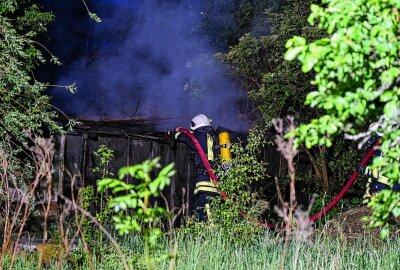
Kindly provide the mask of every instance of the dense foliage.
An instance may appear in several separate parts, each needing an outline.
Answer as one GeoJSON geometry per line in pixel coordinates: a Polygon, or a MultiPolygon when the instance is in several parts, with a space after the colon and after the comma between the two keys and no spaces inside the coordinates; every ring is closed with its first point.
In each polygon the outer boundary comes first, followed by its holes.
{"type": "MultiPolygon", "coordinates": [[[[0,236],[3,255],[11,239],[20,238],[28,218],[32,213],[39,214],[35,205],[39,204],[40,199],[36,192],[40,181],[47,184],[47,200],[51,201],[52,173],[52,166],[54,151],[54,145],[51,138],[48,138],[49,133],[59,133],[63,131],[56,121],[56,113],[50,103],[50,99],[46,94],[46,85],[36,80],[34,70],[48,59],[55,64],[59,64],[57,58],[52,55],[38,40],[43,37],[47,27],[55,17],[49,12],[42,12],[36,1],[24,0],[2,0],[0,4],[0,158],[1,168],[0,203],[1,207],[0,212],[2,219],[0,225],[3,232],[0,236]]],[[[46,219],[42,224],[44,233],[42,238],[46,241],[48,224],[46,219]]],[[[50,210],[49,205],[41,208],[46,218],[50,210]]],[[[15,255],[16,248],[10,251],[15,255]]]]}
{"type": "Polygon", "coordinates": [[[266,201],[261,200],[261,194],[251,186],[267,177],[266,170],[267,164],[260,160],[260,156],[262,148],[265,144],[264,133],[259,130],[255,129],[250,132],[247,143],[237,143],[232,145],[231,149],[233,156],[228,170],[224,170],[220,169],[218,173],[220,183],[219,188],[225,193],[229,195],[227,201],[219,197],[214,198],[211,206],[212,222],[224,228],[234,228],[239,224],[248,223],[245,219],[246,217],[255,220],[259,219],[263,213],[269,206],[266,201]]]}
{"type": "Polygon", "coordinates": [[[268,20],[265,11],[267,9],[279,7],[283,1],[281,0],[235,0],[231,1],[223,0],[207,0],[203,2],[203,18],[200,30],[209,37],[210,45],[220,50],[225,51],[231,46],[236,45],[241,37],[245,34],[250,32],[257,36],[268,34],[268,20]]]}
{"type": "MultiPolygon", "coordinates": [[[[308,148],[317,144],[331,146],[334,135],[344,132],[354,139],[367,137],[374,134],[366,133],[359,133],[371,122],[378,121],[381,125],[383,134],[381,149],[383,157],[375,158],[372,167],[381,168],[381,174],[389,178],[392,185],[400,180],[399,162],[400,150],[399,140],[400,136],[399,120],[400,116],[400,95],[399,76],[400,70],[399,55],[400,51],[399,32],[400,1],[393,0],[383,1],[362,0],[350,1],[325,0],[323,7],[311,5],[312,13],[309,18],[310,24],[325,30],[330,34],[330,38],[323,38],[313,42],[307,41],[304,37],[295,36],[287,42],[288,50],[285,57],[289,60],[297,58],[302,65],[302,72],[314,71],[315,75],[312,83],[318,88],[307,95],[306,103],[325,112],[319,118],[313,119],[310,123],[302,125],[295,132],[298,144],[304,142],[308,148]]],[[[371,226],[384,226],[382,236],[388,235],[391,218],[400,216],[400,193],[385,189],[372,199],[369,205],[374,211],[371,220],[371,226]]]]}
{"type": "MultiPolygon", "coordinates": [[[[54,121],[55,115],[54,111],[52,111],[49,97],[45,95],[45,85],[35,80],[33,72],[36,66],[45,62],[41,49],[44,48],[35,40],[46,31],[46,27],[53,19],[53,14],[46,12],[42,12],[37,5],[30,3],[32,1],[20,1],[6,0],[0,4],[0,108],[0,137],[3,138],[9,136],[18,141],[23,141],[25,136],[22,131],[29,128],[36,133],[42,134],[44,130],[59,131],[60,129],[54,121]]],[[[52,61],[58,63],[57,59],[50,55],[52,61]]]]}
{"type": "Polygon", "coordinates": [[[253,99],[258,109],[265,124],[271,126],[271,120],[276,117],[282,117],[288,114],[294,114],[299,121],[306,119],[316,115],[317,111],[308,109],[303,105],[303,101],[306,94],[310,87],[308,82],[311,76],[302,74],[298,69],[298,64],[288,62],[284,61],[285,42],[290,37],[294,35],[299,35],[310,39],[314,39],[322,36],[322,32],[314,27],[306,27],[306,19],[309,14],[309,5],[315,1],[309,1],[289,0],[279,9],[268,9],[266,13],[270,27],[271,34],[258,37],[250,33],[241,37],[239,43],[231,48],[227,54],[220,54],[219,57],[228,67],[228,71],[234,76],[238,78],[245,89],[253,99]]]}
{"type": "Polygon", "coordinates": [[[22,188],[25,184],[25,176],[30,177],[32,170],[30,166],[31,160],[24,154],[20,154],[27,149],[23,146],[28,140],[24,130],[29,129],[36,134],[44,134],[48,132],[62,132],[60,128],[55,121],[56,114],[50,103],[50,98],[45,94],[46,85],[36,80],[34,74],[35,68],[40,64],[45,62],[48,57],[53,63],[58,63],[57,59],[47,51],[37,40],[45,32],[48,25],[54,18],[51,13],[40,11],[39,7],[32,1],[3,0],[0,4],[0,139],[0,145],[9,161],[8,171],[15,187],[22,188]],[[42,51],[49,55],[43,56],[42,51]]]}
{"type": "MultiPolygon", "coordinates": [[[[304,104],[304,100],[308,92],[317,89],[309,83],[313,76],[313,72],[306,74],[301,72],[299,63],[285,61],[284,57],[286,40],[294,35],[302,36],[308,40],[313,40],[326,36],[326,32],[321,30],[316,27],[307,25],[307,18],[310,13],[310,5],[320,1],[312,0],[303,1],[297,0],[289,0],[280,5],[272,5],[265,11],[271,34],[258,36],[253,33],[248,33],[241,37],[238,43],[230,48],[229,52],[225,54],[219,54],[218,58],[226,65],[230,74],[237,79],[248,93],[256,108],[253,112],[254,120],[268,127],[272,125],[272,118],[294,115],[297,123],[303,123],[319,115],[320,110],[304,104]]],[[[336,141],[335,150],[327,149],[324,145],[310,149],[301,149],[302,161],[297,163],[298,171],[298,182],[306,193],[315,192],[325,194],[336,194],[345,180],[354,170],[360,154],[354,151],[354,145],[340,138],[336,141]],[[301,164],[312,164],[306,168],[301,164]]]]}

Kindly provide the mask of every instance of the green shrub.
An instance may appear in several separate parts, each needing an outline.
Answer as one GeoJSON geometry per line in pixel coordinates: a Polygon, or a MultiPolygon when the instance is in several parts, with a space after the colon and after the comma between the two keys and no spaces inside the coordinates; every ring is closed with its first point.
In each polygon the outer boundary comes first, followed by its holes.
{"type": "Polygon", "coordinates": [[[152,261],[150,258],[150,249],[154,247],[157,243],[158,238],[163,234],[159,227],[154,226],[155,223],[170,215],[164,208],[156,206],[151,208],[150,201],[151,196],[159,196],[161,191],[170,183],[170,179],[175,174],[173,162],[160,170],[160,171],[155,179],[151,179],[150,173],[155,169],[161,168],[158,157],[151,160],[146,160],[141,164],[120,168],[118,175],[118,179],[110,178],[101,179],[98,183],[98,187],[99,191],[110,189],[114,195],[110,201],[109,206],[113,208],[115,212],[113,219],[115,223],[115,227],[121,235],[128,234],[131,232],[139,232],[145,241],[145,262],[148,268],[151,268],[152,261]],[[129,184],[123,179],[129,175],[140,182],[137,184],[129,184]]]}
{"type": "MultiPolygon", "coordinates": [[[[318,88],[306,96],[306,104],[323,111],[318,118],[311,120],[308,124],[300,125],[293,134],[297,137],[296,144],[304,143],[308,148],[318,145],[332,146],[334,136],[342,132],[352,139],[366,139],[374,133],[360,133],[372,122],[378,121],[382,127],[383,136],[380,148],[384,157],[374,157],[372,168],[381,168],[381,174],[389,178],[391,186],[400,181],[400,146],[399,142],[400,132],[399,120],[400,116],[400,88],[399,84],[400,64],[398,60],[400,52],[400,45],[398,33],[400,29],[399,18],[400,2],[395,0],[381,1],[360,0],[350,1],[323,0],[324,6],[311,5],[311,14],[308,19],[309,23],[327,31],[330,36],[309,43],[304,37],[295,36],[287,41],[287,51],[285,57],[288,60],[298,59],[302,66],[302,72],[307,73],[313,71],[315,75],[311,83],[318,88]]],[[[369,205],[373,210],[373,214],[370,219],[370,225],[374,227],[382,226],[382,237],[387,236],[392,218],[400,217],[400,193],[387,190],[380,192],[371,201],[369,205]]]]}
{"type": "Polygon", "coordinates": [[[225,200],[220,197],[213,198],[211,205],[211,222],[216,225],[237,230],[244,231],[248,230],[252,231],[256,230],[256,226],[251,222],[249,222],[245,219],[252,219],[256,220],[260,218],[263,212],[268,206],[268,202],[260,199],[260,195],[252,187],[253,184],[267,178],[266,169],[267,164],[261,160],[260,156],[262,148],[265,144],[264,134],[260,129],[255,129],[250,132],[247,143],[243,143],[232,144],[231,149],[233,156],[228,170],[219,169],[218,172],[220,182],[219,187],[222,191],[228,195],[228,199],[225,200]]]}

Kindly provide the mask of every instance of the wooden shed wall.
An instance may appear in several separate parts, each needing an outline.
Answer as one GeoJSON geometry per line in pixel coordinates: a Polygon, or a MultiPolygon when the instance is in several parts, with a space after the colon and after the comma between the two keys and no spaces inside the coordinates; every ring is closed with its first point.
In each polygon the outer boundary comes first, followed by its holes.
{"type": "MultiPolygon", "coordinates": [[[[98,161],[95,157],[94,152],[98,149],[100,145],[105,145],[114,151],[114,158],[109,167],[109,171],[117,175],[118,169],[123,166],[141,163],[146,159],[153,158],[157,156],[161,157],[161,165],[164,166],[172,162],[175,163],[176,174],[173,178],[169,187],[163,193],[167,199],[170,209],[179,209],[184,202],[184,214],[188,214],[193,202],[193,192],[194,188],[191,184],[194,177],[195,173],[191,157],[191,151],[183,144],[177,143],[177,149],[172,150],[170,146],[164,142],[159,134],[150,137],[148,132],[133,131],[116,130],[106,126],[86,128],[77,129],[65,135],[58,137],[56,142],[57,148],[55,159],[55,180],[58,193],[67,196],[71,196],[71,179],[70,174],[75,175],[73,180],[75,184],[74,189],[75,191],[82,187],[90,185],[96,186],[96,181],[100,176],[93,173],[92,169],[98,165],[98,161]]],[[[260,183],[261,192],[269,197],[273,197],[276,189],[274,185],[273,176],[279,176],[286,167],[280,155],[273,145],[267,145],[263,152],[262,158],[268,163],[267,168],[267,172],[271,177],[260,183]]]]}
{"type": "Polygon", "coordinates": [[[161,157],[160,164],[164,166],[174,161],[177,173],[172,179],[170,186],[163,193],[168,201],[170,209],[181,208],[183,200],[185,204],[185,214],[190,209],[192,200],[190,190],[193,190],[190,180],[194,177],[195,173],[190,157],[190,151],[184,144],[178,144],[176,150],[172,150],[168,144],[149,139],[138,138],[133,135],[123,136],[100,135],[90,138],[85,136],[85,134],[77,133],[79,134],[68,134],[57,138],[57,150],[55,158],[55,180],[58,193],[68,197],[71,196],[71,182],[74,182],[74,189],[75,191],[82,187],[91,185],[96,186],[96,182],[99,177],[98,174],[93,173],[92,169],[99,165],[94,153],[98,149],[100,145],[105,145],[114,151],[114,158],[109,167],[109,171],[117,175],[118,169],[124,166],[141,163],[145,160],[159,156],[161,157]],[[76,177],[71,179],[71,174],[76,177]]]}

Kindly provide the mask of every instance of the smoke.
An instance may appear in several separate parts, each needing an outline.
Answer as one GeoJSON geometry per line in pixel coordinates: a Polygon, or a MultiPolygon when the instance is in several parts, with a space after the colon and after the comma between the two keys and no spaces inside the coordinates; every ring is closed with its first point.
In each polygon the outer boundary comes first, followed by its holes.
{"type": "Polygon", "coordinates": [[[166,127],[182,126],[187,127],[191,117],[202,112],[212,118],[215,124],[238,130],[247,129],[248,124],[240,110],[239,105],[246,100],[246,96],[233,81],[226,76],[224,67],[213,58],[214,51],[205,35],[200,35],[198,29],[202,22],[202,1],[182,1],[99,0],[87,2],[91,9],[100,16],[103,22],[99,24],[90,21],[82,6],[78,8],[76,2],[68,7],[64,4],[52,3],[54,9],[60,8],[60,14],[56,13],[56,23],[51,32],[56,51],[65,65],[57,72],[58,84],[65,85],[76,83],[79,92],[73,95],[59,89],[53,89],[51,93],[54,105],[70,115],[81,117],[151,119],[157,119],[160,125],[166,127]]]}

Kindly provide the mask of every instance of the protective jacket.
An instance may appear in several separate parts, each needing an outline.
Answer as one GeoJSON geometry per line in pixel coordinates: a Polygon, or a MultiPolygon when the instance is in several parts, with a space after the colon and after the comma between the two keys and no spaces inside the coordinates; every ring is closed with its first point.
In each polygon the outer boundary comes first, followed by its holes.
{"type": "MultiPolygon", "coordinates": [[[[176,133],[175,138],[176,140],[184,143],[193,151],[194,155],[194,165],[196,170],[195,187],[194,194],[200,193],[206,193],[216,195],[219,193],[213,181],[212,182],[199,154],[196,149],[192,141],[186,136],[180,133],[176,133]]],[[[202,148],[207,157],[208,160],[213,168],[215,168],[215,163],[216,153],[215,149],[218,144],[217,134],[211,126],[204,126],[206,127],[201,127],[193,131],[193,135],[195,136],[202,148]]]]}

